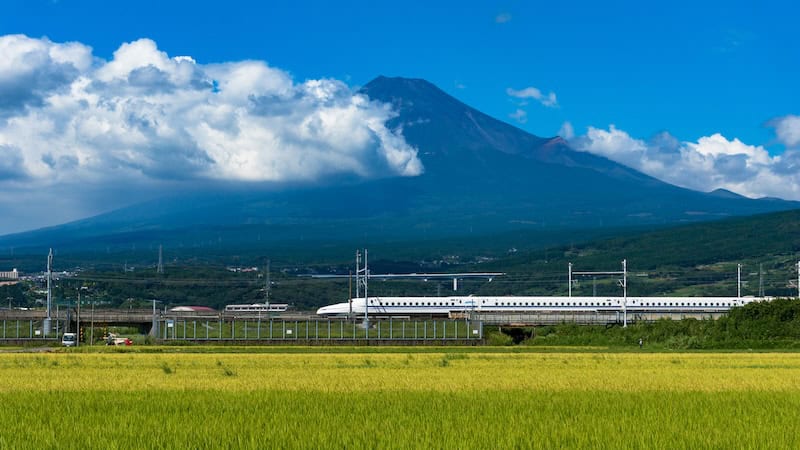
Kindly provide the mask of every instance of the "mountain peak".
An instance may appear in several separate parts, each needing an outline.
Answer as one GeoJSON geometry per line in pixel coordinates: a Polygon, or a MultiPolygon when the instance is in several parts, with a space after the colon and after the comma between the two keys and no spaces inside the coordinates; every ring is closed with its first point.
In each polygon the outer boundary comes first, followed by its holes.
{"type": "Polygon", "coordinates": [[[651,184],[663,184],[650,177],[600,156],[575,150],[561,137],[540,137],[483,113],[465,104],[424,79],[380,76],[365,85],[361,91],[373,99],[391,104],[399,115],[386,123],[391,129],[400,129],[408,141],[417,145],[423,163],[427,168],[443,159],[448,166],[467,164],[468,159],[481,166],[499,154],[520,157],[540,163],[554,164],[567,167],[582,167],[621,178],[632,179],[651,184]]]}
{"type": "Polygon", "coordinates": [[[746,197],[726,189],[722,188],[718,188],[708,193],[709,195],[720,198],[739,199],[748,198],[746,197]]]}
{"type": "Polygon", "coordinates": [[[380,76],[364,86],[361,91],[373,99],[391,104],[399,115],[387,123],[391,128],[400,129],[409,140],[423,144],[420,149],[422,154],[444,156],[450,155],[462,157],[468,154],[484,157],[498,151],[507,154],[512,154],[537,148],[547,141],[489,116],[467,105],[448,94],[433,84],[422,79],[380,76]]]}

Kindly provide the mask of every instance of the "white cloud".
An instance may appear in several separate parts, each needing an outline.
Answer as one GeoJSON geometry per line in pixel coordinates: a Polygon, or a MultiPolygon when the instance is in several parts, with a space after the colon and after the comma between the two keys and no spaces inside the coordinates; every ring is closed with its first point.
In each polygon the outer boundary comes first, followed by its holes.
{"type": "Polygon", "coordinates": [[[514,112],[509,114],[509,117],[515,120],[520,123],[526,123],[527,121],[527,112],[523,110],[518,108],[514,112]]]}
{"type": "Polygon", "coordinates": [[[495,16],[495,23],[502,24],[510,22],[512,19],[512,15],[507,12],[503,12],[498,14],[495,16]]]}
{"type": "Polygon", "coordinates": [[[566,140],[572,140],[575,136],[574,129],[573,125],[569,121],[565,121],[562,125],[557,134],[559,136],[566,140]]]}
{"type": "Polygon", "coordinates": [[[781,143],[787,147],[793,148],[800,146],[800,116],[792,115],[789,115],[772,120],[769,124],[775,128],[776,136],[781,143]]]}
{"type": "Polygon", "coordinates": [[[648,140],[634,138],[611,124],[607,130],[589,127],[585,135],[574,138],[571,142],[576,149],[601,155],[664,181],[680,186],[701,191],[711,191],[720,187],[753,198],[770,196],[800,201],[800,158],[800,153],[789,150],[778,156],[770,156],[764,147],[746,144],[735,138],[731,140],[718,133],[698,139],[697,142],[681,142],[666,132],[657,135],[648,140]]]}
{"type": "MultiPolygon", "coordinates": [[[[188,56],[171,57],[148,38],[122,44],[109,61],[94,57],[91,48],[79,43],[61,43],[15,35],[0,37],[0,162],[0,188],[25,196],[36,190],[38,198],[73,196],[97,195],[100,203],[120,199],[111,192],[128,191],[127,202],[151,189],[186,188],[209,182],[292,182],[315,181],[330,175],[351,174],[360,177],[415,176],[424,170],[415,150],[398,133],[383,126],[395,113],[386,105],[369,99],[338,80],[326,79],[295,82],[288,73],[257,60],[203,65],[188,56]]],[[[68,215],[52,218],[52,223],[119,205],[94,204],[68,215]]],[[[0,226],[0,233],[13,229],[14,225],[0,226]]]]}
{"type": "Polygon", "coordinates": [[[512,88],[507,88],[506,92],[509,96],[524,100],[527,99],[533,99],[539,102],[546,107],[557,107],[558,105],[556,94],[552,91],[547,94],[545,94],[537,88],[533,87],[528,87],[520,90],[516,90],[512,88]]]}

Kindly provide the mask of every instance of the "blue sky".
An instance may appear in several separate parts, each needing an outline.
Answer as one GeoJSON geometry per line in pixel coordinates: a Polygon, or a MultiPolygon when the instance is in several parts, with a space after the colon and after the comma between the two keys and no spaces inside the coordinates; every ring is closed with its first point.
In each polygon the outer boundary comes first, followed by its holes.
{"type": "MultiPolygon", "coordinates": [[[[310,92],[306,80],[334,79],[346,86],[326,86],[340,98],[379,75],[425,78],[471,106],[540,136],[567,135],[577,148],[601,154],[677,184],[704,191],[722,187],[755,197],[769,195],[800,199],[800,180],[791,178],[800,144],[800,88],[800,38],[795,29],[799,10],[792,2],[520,2],[325,2],[321,1],[213,2],[5,0],[0,17],[0,36],[20,35],[61,45],[72,41],[88,49],[93,60],[76,70],[84,74],[112,61],[122,45],[145,38],[168,57],[189,56],[205,73],[218,73],[216,66],[257,60],[291,79],[292,88],[310,92]]],[[[31,157],[18,129],[4,131],[10,158],[0,165],[0,183],[7,189],[64,191],[64,184],[24,181],[48,176],[26,164],[31,157]]],[[[101,176],[81,173],[98,188],[88,194],[95,209],[79,207],[86,199],[77,196],[54,222],[71,219],[110,208],[101,176]]],[[[380,141],[390,173],[410,176],[419,171],[407,150],[389,133],[380,141]]],[[[5,101],[0,66],[0,104],[14,104],[19,80],[62,76],[58,64],[6,75],[5,101]]],[[[43,153],[35,156],[51,167],[83,166],[85,149],[72,154],[43,153]]],[[[127,162],[153,181],[154,191],[164,187],[157,159],[144,150],[150,160],[127,162]]],[[[22,211],[0,226],[0,233],[38,226],[35,211],[22,211]]],[[[201,145],[195,153],[178,159],[200,174],[204,153],[220,160],[201,145]]],[[[229,167],[212,175],[217,178],[254,179],[229,167]]],[[[381,112],[358,106],[353,121],[379,117],[381,112]]],[[[341,169],[367,175],[372,169],[350,165],[341,169]]],[[[28,99],[18,105],[40,105],[42,101],[28,99]]],[[[316,172],[297,174],[300,179],[321,175],[316,172]]],[[[30,88],[34,99],[44,88],[30,88]]],[[[42,141],[58,147],[59,141],[49,138],[42,141]]]]}
{"type": "Polygon", "coordinates": [[[503,2],[328,2],[324,1],[214,2],[110,1],[6,1],[0,21],[0,32],[45,36],[56,42],[78,41],[91,46],[99,57],[110,58],[121,43],[149,37],[171,55],[188,55],[203,63],[258,59],[291,73],[298,79],[333,77],[358,86],[381,74],[424,78],[493,116],[506,119],[515,109],[505,94],[506,89],[533,86],[558,95],[559,109],[530,107],[524,128],[539,135],[555,135],[564,121],[570,121],[578,132],[588,126],[615,125],[635,136],[646,137],[665,130],[686,141],[715,133],[780,150],[765,125],[768,120],[795,112],[800,100],[800,39],[796,32],[797,6],[791,2],[736,1],[716,2],[503,2]]]}

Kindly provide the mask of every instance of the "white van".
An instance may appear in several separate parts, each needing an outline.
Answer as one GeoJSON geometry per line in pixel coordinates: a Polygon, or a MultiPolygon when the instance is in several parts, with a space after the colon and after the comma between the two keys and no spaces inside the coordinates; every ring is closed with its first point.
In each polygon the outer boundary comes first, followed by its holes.
{"type": "Polygon", "coordinates": [[[77,334],[75,333],[64,333],[62,337],[62,341],[61,342],[63,346],[69,347],[76,346],[77,344],[77,334]]]}

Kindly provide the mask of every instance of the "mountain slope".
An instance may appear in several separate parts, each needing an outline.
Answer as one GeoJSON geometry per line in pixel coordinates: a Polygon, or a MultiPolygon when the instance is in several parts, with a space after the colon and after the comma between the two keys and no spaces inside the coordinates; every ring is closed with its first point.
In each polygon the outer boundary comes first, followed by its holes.
{"type": "Polygon", "coordinates": [[[0,247],[85,245],[90,242],[104,246],[142,242],[188,245],[209,241],[246,243],[256,239],[261,243],[312,240],[373,239],[407,239],[491,233],[523,228],[546,229],[658,225],[797,208],[797,203],[778,200],[755,200],[719,192],[708,194],[675,187],[599,156],[573,150],[560,138],[541,138],[490,117],[466,105],[424,80],[380,77],[365,85],[362,91],[374,100],[391,103],[399,114],[387,125],[401,130],[407,141],[417,148],[426,171],[418,177],[352,181],[328,180],[327,184],[278,190],[254,185],[166,198],[56,227],[0,237],[0,247]]]}
{"type": "MultiPolygon", "coordinates": [[[[506,272],[512,280],[520,280],[502,287],[513,293],[543,293],[542,288],[553,294],[562,294],[566,288],[566,273],[569,262],[579,270],[594,271],[619,270],[622,259],[627,260],[629,275],[629,295],[737,295],[737,265],[741,264],[742,295],[759,295],[761,288],[766,295],[779,296],[797,296],[798,262],[800,258],[800,209],[745,217],[738,217],[706,223],[697,223],[674,226],[653,231],[632,232],[609,239],[593,240],[568,246],[552,247],[546,251],[523,252],[486,264],[483,270],[506,272]]],[[[576,295],[592,295],[595,288],[600,295],[618,295],[620,291],[616,277],[579,278],[580,284],[572,291],[576,295]]],[[[481,294],[492,293],[498,288],[487,284],[481,294]]]]}

